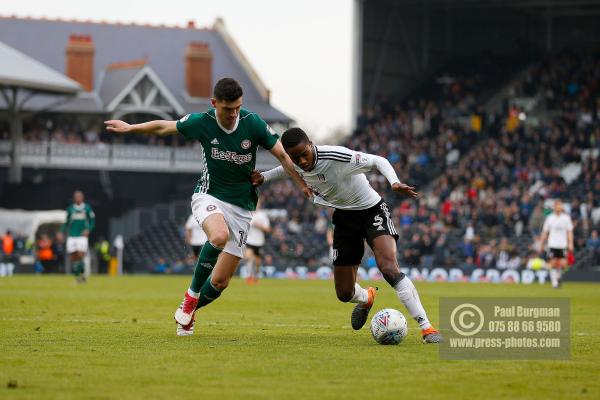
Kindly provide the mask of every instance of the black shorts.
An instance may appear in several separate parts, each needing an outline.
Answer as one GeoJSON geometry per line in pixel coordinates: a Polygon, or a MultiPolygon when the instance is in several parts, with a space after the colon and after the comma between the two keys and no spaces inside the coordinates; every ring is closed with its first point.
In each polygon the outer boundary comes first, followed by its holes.
{"type": "Polygon", "coordinates": [[[566,251],[567,250],[563,249],[550,248],[548,251],[548,258],[551,259],[557,258],[559,259],[566,258],[566,251]]]}
{"type": "Polygon", "coordinates": [[[332,217],[332,222],[334,226],[333,243],[333,266],[355,266],[361,263],[364,251],[364,240],[371,248],[373,239],[382,235],[389,235],[398,240],[399,236],[397,232],[391,217],[388,205],[382,199],[379,203],[372,207],[364,210],[346,210],[336,209],[332,217]]]}
{"type": "Polygon", "coordinates": [[[198,245],[191,245],[192,249],[195,256],[196,257],[198,257],[200,253],[203,246],[202,245],[196,246],[198,245]]]}
{"type": "Polygon", "coordinates": [[[257,256],[261,257],[261,252],[262,246],[255,246],[248,244],[246,244],[246,248],[250,249],[256,257],[257,256]]]}

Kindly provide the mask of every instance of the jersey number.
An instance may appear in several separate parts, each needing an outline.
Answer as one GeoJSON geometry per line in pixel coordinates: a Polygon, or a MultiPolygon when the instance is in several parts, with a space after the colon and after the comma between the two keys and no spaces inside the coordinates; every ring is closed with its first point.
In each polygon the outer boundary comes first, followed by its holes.
{"type": "Polygon", "coordinates": [[[238,243],[238,247],[243,247],[246,243],[247,238],[246,234],[247,233],[241,230],[239,232],[240,237],[238,243]]]}

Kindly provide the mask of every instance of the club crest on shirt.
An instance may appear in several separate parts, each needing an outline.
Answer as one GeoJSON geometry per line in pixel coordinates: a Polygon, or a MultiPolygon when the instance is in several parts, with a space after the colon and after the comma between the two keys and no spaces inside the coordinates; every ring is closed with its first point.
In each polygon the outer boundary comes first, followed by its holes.
{"type": "Polygon", "coordinates": [[[246,150],[250,148],[251,146],[251,141],[247,139],[241,142],[241,147],[246,150]]]}
{"type": "Polygon", "coordinates": [[[324,174],[318,174],[316,175],[319,181],[324,182],[326,181],[326,178],[324,174]]]}

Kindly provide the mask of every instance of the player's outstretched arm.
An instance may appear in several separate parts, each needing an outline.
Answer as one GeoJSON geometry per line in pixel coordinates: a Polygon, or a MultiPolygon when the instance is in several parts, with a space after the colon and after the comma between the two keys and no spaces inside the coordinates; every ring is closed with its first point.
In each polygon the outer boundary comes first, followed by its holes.
{"type": "Polygon", "coordinates": [[[389,182],[393,191],[399,193],[415,198],[419,196],[419,193],[412,186],[402,183],[399,179],[393,167],[387,159],[378,155],[368,154],[360,154],[360,159],[353,163],[356,166],[353,172],[356,173],[360,173],[365,172],[370,169],[377,169],[389,182]]]}
{"type": "Polygon", "coordinates": [[[286,173],[293,179],[297,186],[301,189],[303,193],[306,198],[310,198],[314,195],[312,191],[307,185],[294,168],[293,164],[291,160],[285,151],[279,139],[276,144],[269,151],[278,159],[286,173]]]}
{"type": "Polygon", "coordinates": [[[148,134],[167,135],[174,134],[178,132],[176,125],[177,121],[156,120],[138,124],[129,124],[120,120],[109,120],[104,122],[106,126],[107,131],[113,133],[139,133],[148,134]]]}

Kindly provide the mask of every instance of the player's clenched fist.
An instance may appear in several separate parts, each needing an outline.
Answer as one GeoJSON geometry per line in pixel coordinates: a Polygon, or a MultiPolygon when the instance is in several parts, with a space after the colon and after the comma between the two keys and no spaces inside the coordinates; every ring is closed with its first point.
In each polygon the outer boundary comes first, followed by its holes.
{"type": "Polygon", "coordinates": [[[264,177],[261,172],[257,170],[253,170],[251,174],[251,178],[250,179],[253,186],[259,186],[263,184],[264,182],[264,177]]]}

